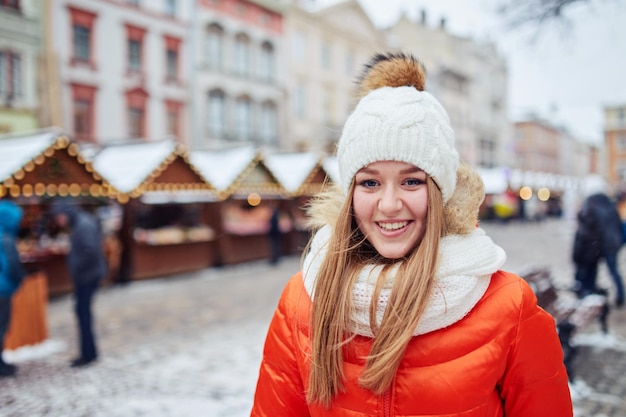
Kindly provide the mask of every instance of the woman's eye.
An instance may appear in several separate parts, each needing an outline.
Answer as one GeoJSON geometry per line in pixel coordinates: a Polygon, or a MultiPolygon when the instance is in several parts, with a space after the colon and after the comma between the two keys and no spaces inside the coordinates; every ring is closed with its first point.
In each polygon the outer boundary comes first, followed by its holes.
{"type": "Polygon", "coordinates": [[[376,181],[372,180],[363,180],[359,182],[359,185],[364,187],[369,188],[375,187],[378,183],[376,181]]]}
{"type": "Polygon", "coordinates": [[[408,186],[416,186],[420,185],[424,183],[425,182],[421,180],[416,178],[413,178],[405,180],[405,184],[408,186]]]}

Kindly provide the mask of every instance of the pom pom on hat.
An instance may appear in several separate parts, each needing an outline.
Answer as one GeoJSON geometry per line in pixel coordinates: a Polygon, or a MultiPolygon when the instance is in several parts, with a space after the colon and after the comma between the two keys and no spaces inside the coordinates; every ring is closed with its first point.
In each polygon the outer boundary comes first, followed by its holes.
{"type": "Polygon", "coordinates": [[[400,53],[396,54],[391,53],[387,55],[379,54],[375,55],[365,66],[364,70],[357,82],[359,87],[358,94],[360,98],[365,96],[371,91],[385,86],[389,87],[412,86],[420,91],[424,90],[426,78],[426,74],[424,66],[412,56],[400,53]]]}
{"type": "Polygon", "coordinates": [[[344,190],[348,190],[356,172],[370,163],[387,160],[407,162],[420,168],[430,175],[441,190],[444,202],[448,200],[454,191],[459,157],[454,145],[454,134],[447,114],[439,102],[428,92],[423,91],[425,83],[425,71],[422,65],[412,56],[401,54],[378,54],[366,65],[365,70],[359,80],[359,94],[363,96],[346,122],[338,147],[338,159],[341,179],[344,190]]]}

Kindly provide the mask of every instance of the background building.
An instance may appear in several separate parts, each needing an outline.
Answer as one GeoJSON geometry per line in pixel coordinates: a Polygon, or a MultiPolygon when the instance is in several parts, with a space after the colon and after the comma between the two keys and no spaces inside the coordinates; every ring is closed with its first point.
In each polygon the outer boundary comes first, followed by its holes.
{"type": "Polygon", "coordinates": [[[604,125],[605,145],[607,177],[611,185],[620,189],[624,189],[626,185],[626,104],[610,106],[604,108],[605,121],[604,125]]]}
{"type": "Polygon", "coordinates": [[[414,20],[404,14],[389,28],[377,28],[357,0],[344,0],[322,8],[313,0],[24,0],[0,2],[0,131],[17,132],[58,125],[74,140],[101,146],[130,140],[153,141],[172,137],[194,149],[218,149],[248,145],[273,152],[320,151],[332,156],[345,121],[355,104],[355,82],[365,64],[375,52],[408,51],[424,62],[427,72],[426,88],[440,100],[450,115],[461,159],[508,182],[516,170],[516,179],[551,174],[578,178],[604,169],[604,157],[611,182],[622,181],[626,171],[626,155],[624,151],[623,106],[606,107],[606,150],[585,144],[561,128],[531,117],[514,124],[508,116],[508,71],[506,59],[492,43],[456,35],[448,31],[445,18],[430,23],[425,9],[414,20]]]}
{"type": "Polygon", "coordinates": [[[302,2],[293,2],[285,13],[285,58],[287,101],[287,134],[289,138],[286,148],[292,150],[322,150],[332,154],[340,136],[343,123],[355,105],[354,94],[355,81],[363,65],[374,53],[387,50],[383,34],[377,30],[360,5],[356,0],[348,0],[323,9],[308,6],[302,2]]]}
{"type": "Polygon", "coordinates": [[[511,138],[511,128],[507,113],[508,98],[507,91],[508,72],[504,57],[500,55],[493,44],[483,44],[467,38],[457,36],[448,32],[443,18],[434,26],[429,24],[426,10],[421,10],[419,21],[413,21],[404,14],[396,23],[386,30],[388,45],[392,48],[412,53],[424,63],[427,71],[426,89],[434,94],[441,102],[448,112],[456,137],[456,145],[462,159],[473,165],[488,168],[507,165],[511,138]]]}
{"type": "Polygon", "coordinates": [[[245,143],[274,148],[288,147],[289,140],[285,133],[285,89],[282,83],[286,76],[283,53],[284,32],[283,27],[282,4],[276,1],[221,0],[201,0],[195,2],[193,40],[193,52],[190,58],[192,71],[190,75],[193,116],[192,121],[193,139],[190,143],[197,148],[215,148],[231,146],[245,143]]]}
{"type": "Polygon", "coordinates": [[[57,87],[58,101],[60,105],[62,126],[78,141],[102,144],[130,139],[154,140],[172,136],[183,142],[188,139],[187,125],[188,77],[188,47],[190,2],[174,1],[68,0],[46,1],[49,25],[45,37],[51,41],[45,57],[54,60],[58,68],[58,74],[50,74],[49,82],[57,87]]]}
{"type": "Polygon", "coordinates": [[[40,101],[37,93],[38,89],[39,67],[42,48],[41,23],[41,9],[37,7],[38,2],[34,1],[0,1],[0,134],[30,130],[37,128],[39,124],[40,101]]]}

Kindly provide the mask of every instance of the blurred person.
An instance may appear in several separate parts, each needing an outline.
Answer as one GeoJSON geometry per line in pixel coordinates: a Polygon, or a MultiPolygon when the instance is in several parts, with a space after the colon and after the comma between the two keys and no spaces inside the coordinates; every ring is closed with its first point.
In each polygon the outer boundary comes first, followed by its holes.
{"type": "Polygon", "coordinates": [[[275,265],[279,263],[282,252],[282,232],[280,226],[280,220],[282,212],[280,208],[279,204],[275,203],[272,208],[272,212],[269,221],[269,228],[270,252],[271,250],[270,259],[270,264],[275,265]]]}
{"type": "Polygon", "coordinates": [[[19,287],[25,276],[25,272],[20,261],[19,254],[17,249],[16,240],[23,214],[23,210],[16,204],[8,200],[0,200],[0,377],[11,376],[16,374],[17,369],[16,365],[5,363],[2,357],[2,353],[4,346],[4,340],[10,323],[11,313],[11,303],[12,297],[19,287]]]}
{"type": "Polygon", "coordinates": [[[342,187],[313,201],[309,211],[317,230],[303,256],[302,270],[287,283],[268,329],[251,417],[358,416],[389,415],[416,416],[571,417],[573,412],[566,371],[554,319],[538,306],[532,289],[518,275],[500,270],[507,255],[477,226],[479,209],[485,190],[479,175],[460,163],[449,118],[437,100],[424,90],[425,72],[420,62],[408,54],[376,55],[367,65],[359,81],[361,99],[346,122],[337,150],[342,187]]]}
{"type": "Polygon", "coordinates": [[[575,233],[572,258],[575,265],[575,289],[579,297],[599,292],[596,286],[598,267],[601,259],[605,260],[607,268],[615,286],[615,304],[618,308],[624,305],[624,287],[622,278],[617,265],[617,256],[623,242],[622,222],[616,205],[607,194],[608,187],[603,178],[593,176],[585,182],[585,192],[586,198],[577,215],[577,229],[575,233]]]}
{"type": "Polygon", "coordinates": [[[75,300],[75,312],[78,324],[79,336],[79,347],[80,355],[70,363],[72,367],[80,367],[91,363],[97,360],[98,354],[93,326],[92,302],[101,281],[106,277],[107,271],[106,259],[103,249],[103,241],[101,229],[96,218],[76,204],[72,204],[67,201],[57,201],[52,204],[51,212],[57,224],[69,230],[70,244],[70,250],[67,257],[68,270],[73,283],[75,300]]]}

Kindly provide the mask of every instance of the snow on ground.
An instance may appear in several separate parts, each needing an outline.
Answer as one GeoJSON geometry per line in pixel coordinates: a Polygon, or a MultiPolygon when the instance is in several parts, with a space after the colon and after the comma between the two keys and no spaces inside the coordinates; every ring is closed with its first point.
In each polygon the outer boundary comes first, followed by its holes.
{"type": "Polygon", "coordinates": [[[267,323],[249,323],[238,326],[227,326],[212,329],[203,334],[194,335],[194,340],[180,340],[140,347],[121,356],[102,358],[96,365],[77,371],[67,369],[65,362],[60,372],[53,356],[68,349],[66,344],[55,340],[48,340],[41,344],[4,352],[6,360],[25,368],[29,362],[36,361],[41,368],[56,367],[50,370],[38,369],[44,376],[32,382],[32,393],[20,394],[13,416],[45,415],[46,410],[54,412],[48,415],[108,417],[150,416],[154,417],[189,416],[238,417],[249,416],[253,399],[267,323]]]}
{"type": "MultiPolygon", "coordinates": [[[[267,323],[245,323],[237,326],[229,325],[212,329],[203,334],[194,336],[195,341],[181,340],[141,347],[121,356],[105,358],[89,370],[90,376],[86,374],[72,382],[58,384],[47,382],[47,398],[54,398],[54,404],[48,404],[49,409],[59,410],[59,404],[76,402],[76,398],[81,398],[81,403],[71,409],[75,416],[88,414],[97,417],[124,417],[139,416],[166,417],[175,416],[180,417],[205,415],[217,417],[249,417],[267,323]],[[118,380],[120,371],[129,370],[132,376],[124,375],[124,382],[118,380]],[[109,389],[98,388],[99,384],[112,384],[109,389]],[[90,397],[97,397],[97,403],[83,400],[90,397]]],[[[19,364],[43,360],[67,349],[66,343],[54,340],[48,340],[41,344],[4,352],[6,360],[19,364]]],[[[574,342],[579,345],[591,346],[598,350],[610,349],[626,351],[626,341],[618,335],[597,333],[578,334],[574,342]]],[[[619,404],[620,398],[595,392],[581,379],[569,385],[574,403],[585,398],[597,398],[608,404],[619,404]]],[[[40,399],[34,397],[23,399],[25,406],[40,399]]],[[[583,417],[577,409],[574,415],[583,417]]]]}

